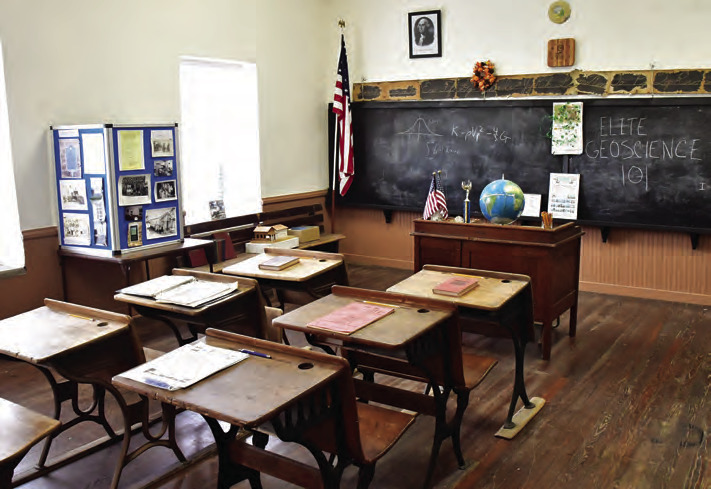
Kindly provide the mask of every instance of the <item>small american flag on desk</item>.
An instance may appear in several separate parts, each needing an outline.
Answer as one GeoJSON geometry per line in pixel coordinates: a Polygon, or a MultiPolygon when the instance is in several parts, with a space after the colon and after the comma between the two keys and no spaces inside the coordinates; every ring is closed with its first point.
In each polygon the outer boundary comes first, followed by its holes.
{"type": "Polygon", "coordinates": [[[448,216],[448,211],[445,197],[439,173],[437,172],[433,172],[432,179],[423,214],[423,219],[429,219],[438,212],[441,216],[445,220],[448,216]]]}

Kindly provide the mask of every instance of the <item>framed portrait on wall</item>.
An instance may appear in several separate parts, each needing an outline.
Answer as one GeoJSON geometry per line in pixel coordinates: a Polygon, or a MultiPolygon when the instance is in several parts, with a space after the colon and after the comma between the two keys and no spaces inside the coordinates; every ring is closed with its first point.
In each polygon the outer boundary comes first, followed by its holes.
{"type": "Polygon", "coordinates": [[[442,57],[441,28],[441,10],[433,10],[431,11],[409,12],[408,17],[409,58],[442,57]]]}

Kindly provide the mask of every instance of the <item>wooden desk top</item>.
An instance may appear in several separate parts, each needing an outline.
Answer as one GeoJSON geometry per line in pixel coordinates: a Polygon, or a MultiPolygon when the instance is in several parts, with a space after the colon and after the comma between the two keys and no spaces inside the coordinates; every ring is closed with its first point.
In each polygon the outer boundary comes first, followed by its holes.
{"type": "Polygon", "coordinates": [[[271,355],[271,359],[252,356],[185,389],[169,391],[128,379],[119,375],[113,378],[113,384],[154,399],[205,415],[216,419],[247,428],[257,427],[272,418],[285,407],[293,403],[315,388],[350,370],[346,361],[342,358],[208,328],[206,337],[199,339],[212,346],[234,349],[246,348],[271,355]],[[310,363],[311,368],[302,368],[310,363]]]}
{"type": "Polygon", "coordinates": [[[528,285],[530,279],[522,275],[461,268],[426,265],[422,270],[386,290],[390,292],[450,302],[459,306],[494,311],[499,309],[528,285]],[[447,278],[457,274],[470,275],[479,278],[479,286],[461,296],[455,297],[432,293],[432,289],[447,278]]]}
{"type": "Polygon", "coordinates": [[[450,318],[455,308],[448,308],[442,304],[438,305],[432,301],[406,297],[402,295],[334,285],[332,294],[305,305],[274,319],[273,324],[282,328],[338,339],[343,341],[390,349],[400,349],[409,342],[450,318]],[[398,306],[394,312],[348,335],[319,328],[312,328],[307,326],[310,322],[354,301],[368,301],[398,306]]]}
{"type": "Polygon", "coordinates": [[[105,251],[98,253],[94,250],[89,249],[83,250],[68,249],[60,248],[58,253],[63,257],[71,257],[108,262],[123,264],[127,264],[138,261],[142,261],[155,258],[186,253],[192,250],[210,247],[214,245],[212,240],[206,239],[185,238],[182,242],[172,243],[141,250],[131,251],[116,255],[104,255],[105,251]]]}
{"type": "Polygon", "coordinates": [[[339,254],[315,251],[291,249],[266,248],[264,253],[256,255],[248,259],[222,269],[223,274],[236,275],[257,278],[295,282],[304,282],[343,264],[343,255],[339,254]],[[259,268],[259,264],[275,256],[297,256],[301,259],[297,264],[280,271],[263,270],[259,268]]]}
{"type": "Polygon", "coordinates": [[[35,412],[0,397],[0,425],[4,434],[0,437],[0,465],[11,458],[22,454],[47,435],[59,428],[60,421],[35,412]]]}
{"type": "Polygon", "coordinates": [[[253,291],[257,286],[257,282],[251,279],[236,277],[231,277],[224,275],[192,270],[182,269],[173,269],[172,275],[188,275],[193,276],[200,280],[219,282],[238,283],[237,290],[227,295],[204,304],[198,307],[186,307],[181,305],[158,302],[152,298],[133,295],[129,294],[119,293],[114,296],[115,300],[129,304],[181,314],[188,316],[198,316],[211,309],[219,307],[225,304],[236,300],[253,291]]]}
{"type": "Polygon", "coordinates": [[[36,364],[43,363],[52,357],[99,340],[127,329],[132,319],[128,316],[45,298],[45,306],[0,321],[0,353],[36,364]]]}

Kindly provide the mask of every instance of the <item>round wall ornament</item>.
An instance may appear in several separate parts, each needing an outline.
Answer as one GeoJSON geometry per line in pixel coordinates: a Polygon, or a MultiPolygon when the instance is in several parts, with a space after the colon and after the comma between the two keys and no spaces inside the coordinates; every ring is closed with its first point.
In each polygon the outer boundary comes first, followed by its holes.
{"type": "Polygon", "coordinates": [[[563,0],[553,2],[549,7],[548,12],[549,19],[554,23],[561,24],[565,22],[569,19],[571,12],[571,8],[568,2],[563,0]]]}

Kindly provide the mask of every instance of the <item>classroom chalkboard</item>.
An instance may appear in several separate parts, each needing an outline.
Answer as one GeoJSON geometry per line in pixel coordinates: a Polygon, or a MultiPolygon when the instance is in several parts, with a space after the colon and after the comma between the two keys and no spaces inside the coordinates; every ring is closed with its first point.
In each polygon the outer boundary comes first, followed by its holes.
{"type": "Polygon", "coordinates": [[[337,198],[338,205],[380,208],[386,210],[423,211],[433,170],[441,170],[450,215],[461,215],[464,193],[461,189],[461,181],[469,178],[473,183],[470,197],[473,211],[478,212],[478,196],[485,185],[502,176],[517,183],[525,193],[542,194],[541,209],[546,211],[550,172],[580,173],[578,223],[589,225],[672,230],[711,234],[711,97],[632,97],[627,98],[601,98],[419,102],[366,102],[352,104],[356,177],[346,196],[337,198]],[[584,149],[582,155],[556,156],[551,154],[550,126],[553,102],[583,101],[584,149]]]}
{"type": "Polygon", "coordinates": [[[578,219],[589,224],[668,229],[695,232],[711,232],[711,98],[666,98],[596,101],[584,104],[583,114],[584,130],[584,153],[570,158],[568,172],[581,174],[578,219]]]}
{"type": "Polygon", "coordinates": [[[450,215],[461,215],[465,192],[461,188],[462,179],[472,180],[470,197],[473,214],[479,212],[478,199],[483,188],[492,181],[504,177],[518,184],[525,193],[536,193],[548,195],[549,173],[562,171],[562,159],[551,154],[548,133],[552,105],[550,101],[513,102],[461,102],[355,103],[352,108],[356,177],[346,196],[339,199],[339,204],[397,210],[422,211],[428,193],[433,171],[440,170],[450,215]]]}

